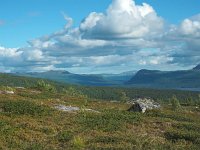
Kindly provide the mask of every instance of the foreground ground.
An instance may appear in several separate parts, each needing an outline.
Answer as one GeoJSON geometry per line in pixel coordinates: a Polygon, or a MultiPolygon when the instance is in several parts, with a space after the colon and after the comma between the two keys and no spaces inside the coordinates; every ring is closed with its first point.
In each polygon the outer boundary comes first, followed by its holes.
{"type": "Polygon", "coordinates": [[[11,149],[17,149],[38,150],[47,149],[51,150],[56,149],[108,149],[121,149],[130,150],[135,149],[139,150],[148,149],[195,149],[199,149],[200,145],[200,112],[199,108],[193,107],[183,107],[178,111],[173,111],[169,105],[163,105],[162,109],[146,112],[145,114],[137,113],[132,113],[125,111],[131,106],[127,104],[115,102],[109,102],[91,99],[84,97],[58,93],[43,92],[31,89],[15,89],[15,94],[0,94],[0,149],[4,150],[11,149]],[[54,109],[57,105],[74,106],[81,108],[80,111],[70,112],[65,112],[54,109]],[[91,109],[96,111],[86,111],[86,108],[91,109]]]}

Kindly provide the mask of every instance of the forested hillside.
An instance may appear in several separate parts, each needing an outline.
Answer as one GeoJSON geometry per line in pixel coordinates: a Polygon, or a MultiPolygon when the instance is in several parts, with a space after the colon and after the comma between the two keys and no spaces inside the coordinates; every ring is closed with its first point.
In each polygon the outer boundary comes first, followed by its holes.
{"type": "Polygon", "coordinates": [[[149,97],[154,99],[158,101],[161,101],[166,102],[175,95],[180,101],[185,102],[189,99],[193,99],[194,101],[198,101],[200,92],[185,91],[173,90],[161,90],[155,89],[141,88],[137,88],[109,87],[102,87],[82,86],[68,84],[56,82],[49,80],[39,79],[35,78],[27,77],[16,76],[8,74],[0,74],[0,85],[5,86],[12,86],[17,87],[21,86],[28,87],[36,87],[39,81],[44,81],[49,84],[53,85],[56,89],[58,91],[62,91],[66,89],[71,92],[76,91],[91,98],[97,99],[108,100],[121,100],[124,94],[130,99],[141,97],[149,97]]]}
{"type": "Polygon", "coordinates": [[[144,69],[139,71],[127,82],[125,83],[128,84],[130,86],[140,87],[159,88],[172,88],[170,89],[181,88],[185,89],[194,88],[200,88],[200,71],[199,66],[196,66],[196,67],[190,70],[171,71],[167,71],[151,70],[146,70],[144,69]]]}

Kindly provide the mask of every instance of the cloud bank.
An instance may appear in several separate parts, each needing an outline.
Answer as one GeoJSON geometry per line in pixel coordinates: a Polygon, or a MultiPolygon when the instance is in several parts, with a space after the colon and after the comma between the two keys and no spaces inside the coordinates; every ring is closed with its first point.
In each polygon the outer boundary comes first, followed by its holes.
{"type": "Polygon", "coordinates": [[[181,68],[186,68],[200,63],[200,14],[184,20],[178,25],[174,25],[166,24],[164,19],[157,14],[153,7],[145,3],[138,5],[132,0],[113,0],[112,2],[106,11],[101,13],[92,12],[86,17],[84,19],[78,27],[72,27],[73,23],[73,19],[64,14],[64,18],[67,23],[61,30],[34,40],[28,42],[29,46],[21,48],[8,48],[0,47],[0,71],[14,72],[15,71],[42,71],[58,69],[63,69],[75,72],[89,73],[106,72],[119,72],[127,70],[134,70],[143,68],[167,70],[181,68]]]}

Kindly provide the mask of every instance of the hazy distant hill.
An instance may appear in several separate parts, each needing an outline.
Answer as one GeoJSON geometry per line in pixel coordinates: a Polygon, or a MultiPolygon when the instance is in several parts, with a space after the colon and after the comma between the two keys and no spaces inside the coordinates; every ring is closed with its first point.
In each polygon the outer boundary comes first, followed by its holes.
{"type": "Polygon", "coordinates": [[[128,72],[123,72],[119,74],[98,74],[98,76],[102,76],[105,80],[109,81],[114,84],[120,84],[118,85],[125,84],[123,83],[131,79],[132,77],[137,71],[126,71],[128,72]]]}
{"type": "Polygon", "coordinates": [[[148,87],[167,88],[200,88],[200,65],[199,65],[194,68],[190,70],[172,71],[168,71],[150,70],[141,70],[136,73],[127,83],[128,85],[144,87],[148,87]]]}
{"type": "Polygon", "coordinates": [[[99,86],[123,86],[136,87],[157,88],[179,89],[192,90],[200,90],[200,65],[197,65],[197,66],[190,70],[170,71],[148,70],[143,69],[135,73],[135,71],[126,72],[118,74],[74,74],[67,71],[50,71],[44,72],[38,73],[40,72],[24,73],[16,73],[16,75],[38,78],[48,79],[65,83],[84,85],[99,86]]]}
{"type": "Polygon", "coordinates": [[[130,72],[126,72],[119,74],[74,74],[67,71],[53,71],[54,70],[45,72],[38,73],[40,72],[24,73],[16,73],[16,75],[32,77],[39,78],[48,79],[65,83],[77,84],[84,85],[103,86],[108,86],[121,85],[126,81],[130,80],[134,73],[134,71],[130,72]]]}

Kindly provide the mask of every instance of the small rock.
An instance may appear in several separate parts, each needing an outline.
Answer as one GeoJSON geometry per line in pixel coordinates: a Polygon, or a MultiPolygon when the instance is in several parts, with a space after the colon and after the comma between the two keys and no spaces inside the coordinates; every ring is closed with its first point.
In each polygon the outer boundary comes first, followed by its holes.
{"type": "Polygon", "coordinates": [[[117,101],[114,100],[109,102],[113,103],[119,103],[119,101],[118,101],[117,101]]]}
{"type": "Polygon", "coordinates": [[[81,109],[79,107],[65,106],[63,105],[59,105],[55,107],[57,109],[61,111],[70,112],[74,111],[78,111],[81,109]]]}
{"type": "Polygon", "coordinates": [[[25,87],[14,87],[17,89],[25,89],[25,87]]]}
{"type": "Polygon", "coordinates": [[[32,90],[31,93],[38,94],[43,93],[40,91],[32,90]]]}
{"type": "Polygon", "coordinates": [[[14,91],[5,91],[5,94],[14,94],[14,91]]]}
{"type": "Polygon", "coordinates": [[[94,113],[99,113],[101,112],[91,109],[84,109],[87,111],[96,112],[94,113]]]}

